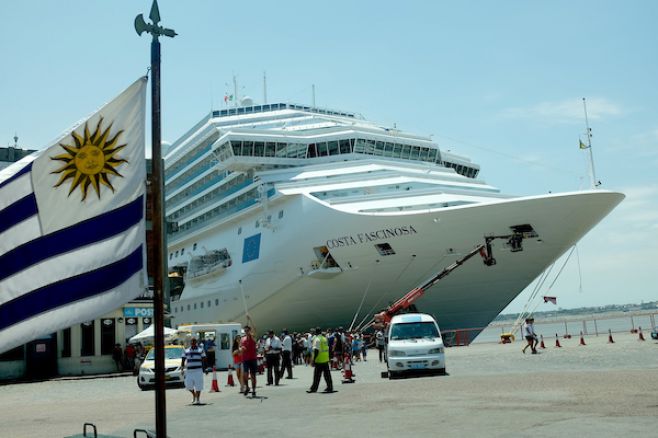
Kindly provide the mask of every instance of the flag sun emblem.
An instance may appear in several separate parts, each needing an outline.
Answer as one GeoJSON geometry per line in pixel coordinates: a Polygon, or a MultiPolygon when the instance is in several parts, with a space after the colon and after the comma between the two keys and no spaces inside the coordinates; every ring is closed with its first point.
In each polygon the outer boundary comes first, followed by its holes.
{"type": "Polygon", "coordinates": [[[115,156],[126,144],[116,146],[123,130],[119,131],[114,137],[108,139],[112,123],[101,133],[102,118],[100,118],[95,130],[91,135],[86,122],[83,136],[75,132],[70,133],[75,143],[71,145],[62,143],[58,145],[64,149],[66,153],[52,157],[51,160],[64,162],[62,167],[50,173],[62,175],[54,187],[58,187],[68,180],[72,180],[69,192],[69,197],[78,186],[82,194],[82,202],[86,199],[90,185],[94,190],[100,200],[101,194],[101,185],[105,185],[114,192],[114,189],[108,175],[123,177],[116,169],[119,165],[128,161],[115,156]]]}

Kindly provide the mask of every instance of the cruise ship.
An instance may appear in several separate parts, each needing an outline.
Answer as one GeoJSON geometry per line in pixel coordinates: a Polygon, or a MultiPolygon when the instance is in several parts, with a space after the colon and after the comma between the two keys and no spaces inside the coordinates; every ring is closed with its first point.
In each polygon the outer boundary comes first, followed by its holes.
{"type": "Polygon", "coordinates": [[[311,327],[356,327],[488,239],[496,264],[471,259],[429,289],[415,304],[419,310],[436,316],[444,333],[460,334],[467,344],[540,274],[608,214],[624,198],[623,194],[599,189],[523,197],[507,195],[479,178],[480,166],[468,158],[442,149],[431,138],[374,123],[355,113],[288,103],[255,104],[245,99],[240,106],[212,111],[167,149],[165,156],[165,213],[167,224],[167,258],[170,275],[182,278],[184,287],[172,291],[170,310],[176,324],[245,321],[247,312],[259,330],[284,328],[307,331],[311,327]],[[512,239],[491,239],[497,236],[516,236],[512,239]]]}

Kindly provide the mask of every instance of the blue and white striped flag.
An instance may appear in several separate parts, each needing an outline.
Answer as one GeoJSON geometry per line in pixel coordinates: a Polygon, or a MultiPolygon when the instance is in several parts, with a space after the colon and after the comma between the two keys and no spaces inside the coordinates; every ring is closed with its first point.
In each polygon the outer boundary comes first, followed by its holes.
{"type": "Polygon", "coordinates": [[[140,78],[116,98],[53,144],[0,171],[0,353],[42,336],[84,321],[93,319],[115,309],[143,292],[146,286],[145,264],[145,229],[144,225],[146,173],[144,140],[146,78],[140,78]]]}

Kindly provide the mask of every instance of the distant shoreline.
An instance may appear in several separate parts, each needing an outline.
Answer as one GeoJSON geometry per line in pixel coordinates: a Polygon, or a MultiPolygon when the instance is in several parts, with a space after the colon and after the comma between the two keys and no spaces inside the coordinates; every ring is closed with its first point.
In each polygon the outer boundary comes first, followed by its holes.
{"type": "MultiPolygon", "coordinates": [[[[632,310],[624,310],[606,311],[602,312],[589,309],[583,309],[578,311],[574,310],[546,312],[536,312],[532,314],[537,323],[545,322],[560,321],[560,322],[581,321],[584,319],[595,319],[599,320],[608,319],[613,319],[623,317],[629,317],[653,315],[658,315],[658,308],[653,309],[632,310]]],[[[520,314],[507,314],[500,315],[488,325],[491,327],[496,327],[502,325],[507,325],[517,319],[520,314]]]]}

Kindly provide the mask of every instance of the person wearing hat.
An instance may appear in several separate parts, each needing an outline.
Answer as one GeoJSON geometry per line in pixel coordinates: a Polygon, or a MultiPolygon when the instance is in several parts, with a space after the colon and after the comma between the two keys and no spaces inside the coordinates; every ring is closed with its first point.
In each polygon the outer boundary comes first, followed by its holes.
{"type": "Polygon", "coordinates": [[[321,375],[323,375],[326,385],[324,392],[329,393],[334,392],[332,380],[329,365],[329,347],[327,338],[324,335],[319,327],[315,329],[315,337],[313,343],[313,355],[311,365],[315,367],[313,381],[311,388],[306,393],[315,393],[318,389],[321,375]]]}
{"type": "Polygon", "coordinates": [[[537,336],[534,329],[534,318],[528,317],[522,327],[522,333],[526,340],[528,344],[523,347],[522,352],[525,354],[527,348],[530,347],[533,354],[537,354],[536,346],[537,336]]]}
{"type": "Polygon", "coordinates": [[[279,368],[282,348],[282,343],[279,337],[275,335],[273,330],[269,330],[267,339],[265,341],[265,353],[267,368],[267,386],[274,384],[278,387],[280,378],[281,377],[279,368]]]}

